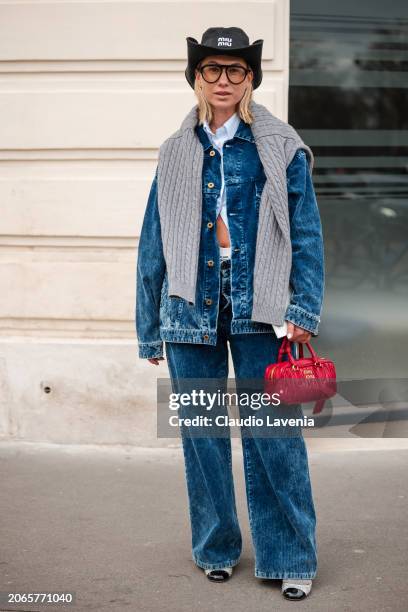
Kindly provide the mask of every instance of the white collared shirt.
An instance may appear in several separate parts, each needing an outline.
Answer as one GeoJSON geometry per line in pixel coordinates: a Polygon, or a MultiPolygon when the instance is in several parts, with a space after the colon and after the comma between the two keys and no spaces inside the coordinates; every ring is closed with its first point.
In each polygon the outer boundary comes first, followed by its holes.
{"type": "MultiPolygon", "coordinates": [[[[233,138],[237,130],[240,123],[240,116],[235,112],[223,125],[216,130],[215,134],[212,132],[206,119],[203,124],[203,127],[208,135],[211,142],[216,149],[220,152],[221,160],[221,186],[220,195],[217,200],[216,219],[221,212],[221,216],[229,232],[226,201],[227,201],[225,184],[224,180],[223,159],[223,148],[224,142],[233,138]]],[[[274,330],[278,338],[286,336],[287,332],[287,323],[285,320],[283,326],[273,325],[274,330]]]]}
{"type": "Polygon", "coordinates": [[[223,125],[217,128],[215,134],[211,130],[208,121],[204,120],[203,127],[208,135],[210,140],[215,148],[219,151],[221,158],[221,187],[220,194],[217,200],[216,219],[220,213],[226,226],[229,231],[226,203],[226,189],[224,180],[223,157],[223,148],[224,142],[233,138],[237,130],[240,123],[240,118],[236,111],[223,125]]]}

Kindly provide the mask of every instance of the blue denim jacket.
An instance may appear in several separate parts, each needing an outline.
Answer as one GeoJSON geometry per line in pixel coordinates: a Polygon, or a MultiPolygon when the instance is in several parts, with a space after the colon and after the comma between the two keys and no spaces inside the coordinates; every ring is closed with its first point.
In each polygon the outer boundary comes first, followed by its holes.
{"type": "MultiPolygon", "coordinates": [[[[220,274],[219,244],[216,235],[216,205],[221,186],[220,154],[213,146],[202,126],[196,125],[196,131],[204,149],[202,180],[203,198],[196,301],[195,306],[178,296],[169,296],[165,260],[163,254],[157,196],[157,169],[150,191],[141,231],[138,251],[135,319],[140,358],[163,357],[163,341],[198,343],[216,345],[220,274]],[[215,186],[210,189],[207,185],[212,182],[215,186]]],[[[224,176],[228,199],[227,208],[231,247],[231,296],[233,316],[231,323],[231,334],[274,332],[272,325],[251,320],[253,297],[253,278],[259,205],[266,176],[259,157],[250,125],[241,120],[234,137],[225,143],[223,154],[224,176]]],[[[304,150],[299,148],[287,169],[287,181],[292,250],[292,265],[290,277],[291,299],[284,318],[317,336],[324,293],[324,251],[321,221],[312,180],[304,150]]]]}

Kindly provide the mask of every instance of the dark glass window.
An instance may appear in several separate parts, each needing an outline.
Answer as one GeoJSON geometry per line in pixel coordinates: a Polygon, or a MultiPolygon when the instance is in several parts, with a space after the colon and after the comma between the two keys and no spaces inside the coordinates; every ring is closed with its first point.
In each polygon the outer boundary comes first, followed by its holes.
{"type": "Polygon", "coordinates": [[[343,0],[339,2],[291,0],[290,44],[289,121],[315,153],[314,183],[322,219],[325,245],[326,292],[317,347],[323,355],[325,350],[337,361],[342,377],[407,376],[408,300],[408,2],[404,0],[343,0]]]}

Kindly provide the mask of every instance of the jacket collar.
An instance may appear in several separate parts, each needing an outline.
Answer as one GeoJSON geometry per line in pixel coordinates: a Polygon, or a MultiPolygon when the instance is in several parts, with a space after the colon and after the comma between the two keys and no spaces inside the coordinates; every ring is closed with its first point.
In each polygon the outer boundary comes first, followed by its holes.
{"type": "MultiPolygon", "coordinates": [[[[249,124],[240,119],[238,127],[234,135],[234,137],[242,140],[252,142],[256,142],[251,129],[250,124],[249,124]]],[[[197,134],[203,146],[204,150],[212,147],[213,145],[203,125],[196,123],[195,127],[197,134]]]]}

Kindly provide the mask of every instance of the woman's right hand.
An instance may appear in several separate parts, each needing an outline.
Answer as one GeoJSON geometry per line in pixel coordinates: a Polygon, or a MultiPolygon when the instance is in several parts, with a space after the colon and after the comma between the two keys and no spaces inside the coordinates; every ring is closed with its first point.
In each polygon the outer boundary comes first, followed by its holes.
{"type": "Polygon", "coordinates": [[[149,358],[148,361],[153,364],[155,365],[159,365],[159,360],[164,360],[164,357],[159,357],[161,358],[149,358]]]}

